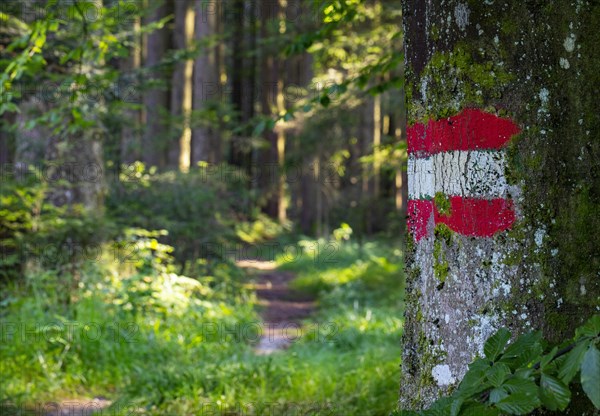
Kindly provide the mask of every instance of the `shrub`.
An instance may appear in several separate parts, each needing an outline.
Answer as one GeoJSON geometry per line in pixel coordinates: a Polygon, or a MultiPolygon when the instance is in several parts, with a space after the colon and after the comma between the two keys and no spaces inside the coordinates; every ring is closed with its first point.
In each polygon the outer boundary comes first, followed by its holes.
{"type": "Polygon", "coordinates": [[[394,412],[395,416],[426,416],[433,415],[468,416],[475,415],[482,416],[507,414],[514,415],[527,415],[542,407],[551,411],[563,411],[570,405],[573,388],[579,384],[596,409],[600,408],[600,315],[596,315],[577,330],[573,339],[551,348],[545,346],[540,332],[530,332],[519,337],[512,343],[508,344],[511,334],[507,329],[501,329],[486,341],[484,348],[484,357],[480,357],[473,361],[458,388],[450,397],[441,398],[426,410],[420,412],[410,411],[394,412]]]}
{"type": "Polygon", "coordinates": [[[173,172],[157,173],[153,170],[146,170],[142,163],[138,162],[125,168],[119,182],[113,185],[107,199],[108,214],[121,226],[148,229],[165,229],[169,234],[162,237],[163,242],[175,247],[174,256],[181,265],[199,258],[216,254],[209,251],[211,247],[223,245],[236,239],[233,225],[244,220],[249,206],[249,197],[239,174],[230,166],[217,167],[213,170],[194,168],[189,173],[173,172]]]}

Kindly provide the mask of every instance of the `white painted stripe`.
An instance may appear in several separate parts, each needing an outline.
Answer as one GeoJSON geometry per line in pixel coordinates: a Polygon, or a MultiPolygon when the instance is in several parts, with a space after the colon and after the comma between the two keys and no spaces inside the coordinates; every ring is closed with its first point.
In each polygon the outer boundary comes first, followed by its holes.
{"type": "Polygon", "coordinates": [[[506,179],[504,174],[505,162],[505,150],[489,151],[473,150],[475,151],[454,151],[438,153],[427,158],[420,158],[410,155],[408,161],[408,183],[409,199],[433,198],[438,191],[450,196],[457,196],[489,198],[505,197],[507,189],[506,179]]]}

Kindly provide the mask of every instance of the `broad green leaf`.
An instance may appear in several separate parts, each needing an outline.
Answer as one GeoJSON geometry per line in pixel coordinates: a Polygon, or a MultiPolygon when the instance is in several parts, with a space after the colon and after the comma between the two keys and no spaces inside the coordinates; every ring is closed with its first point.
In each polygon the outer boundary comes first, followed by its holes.
{"type": "Polygon", "coordinates": [[[594,405],[598,409],[600,409],[600,351],[594,346],[590,346],[583,359],[581,366],[581,382],[583,389],[594,405]]]}
{"type": "Polygon", "coordinates": [[[496,407],[504,412],[515,415],[524,415],[529,413],[539,406],[540,402],[537,394],[533,394],[520,391],[512,394],[496,403],[496,407]]]}
{"type": "Polygon", "coordinates": [[[514,376],[518,378],[529,380],[533,380],[533,369],[529,368],[520,368],[515,371],[514,376]]]}
{"type": "Polygon", "coordinates": [[[600,335],[600,315],[595,315],[588,320],[585,324],[576,330],[576,337],[580,337],[584,336],[591,337],[595,337],[600,335]]]}
{"type": "Polygon", "coordinates": [[[484,351],[485,357],[492,361],[496,360],[496,359],[500,354],[503,350],[506,344],[510,338],[510,333],[506,328],[501,328],[491,337],[487,340],[484,346],[484,351]]]}
{"type": "Polygon", "coordinates": [[[511,371],[508,365],[504,363],[496,363],[485,372],[487,377],[494,387],[499,387],[504,381],[509,374],[511,374],[511,371]]]}
{"type": "Polygon", "coordinates": [[[500,413],[498,409],[487,407],[486,405],[479,403],[472,403],[463,408],[459,414],[459,416],[498,416],[500,413]]]}
{"type": "Polygon", "coordinates": [[[514,343],[509,345],[506,349],[499,361],[501,362],[505,362],[514,370],[539,361],[543,350],[541,343],[541,333],[539,332],[533,332],[520,336],[514,343]]]}
{"type": "Polygon", "coordinates": [[[448,416],[450,413],[450,408],[453,401],[453,397],[442,397],[432,404],[424,413],[424,415],[429,416],[448,416]]]}
{"type": "Polygon", "coordinates": [[[581,363],[583,359],[584,355],[588,348],[591,340],[585,340],[577,345],[576,347],[567,354],[565,359],[562,363],[559,369],[558,376],[563,382],[567,384],[570,383],[580,369],[581,363]]]}
{"type": "Polygon", "coordinates": [[[540,361],[540,367],[543,371],[544,370],[546,366],[550,363],[556,354],[558,350],[558,347],[554,347],[550,352],[542,357],[540,361]]]}
{"type": "Polygon", "coordinates": [[[469,369],[463,378],[457,390],[457,395],[464,398],[468,397],[489,387],[488,383],[484,383],[486,370],[487,371],[490,367],[489,363],[478,357],[474,362],[469,365],[469,369]]]}
{"type": "Polygon", "coordinates": [[[496,403],[500,401],[508,396],[508,394],[504,389],[500,388],[495,388],[490,391],[490,394],[489,399],[490,403],[496,403]]]}
{"type": "Polygon", "coordinates": [[[512,377],[505,382],[502,387],[509,392],[512,393],[522,392],[531,395],[537,395],[538,388],[536,384],[532,381],[527,379],[512,377]]]}
{"type": "Polygon", "coordinates": [[[455,397],[451,405],[450,410],[450,416],[458,416],[461,409],[465,400],[465,397],[463,397],[459,395],[459,396],[455,397]]]}
{"type": "Polygon", "coordinates": [[[569,404],[571,397],[571,393],[568,388],[563,382],[556,378],[546,374],[542,374],[540,382],[540,397],[544,406],[553,411],[560,410],[564,410],[569,404]]]}
{"type": "Polygon", "coordinates": [[[509,345],[504,353],[502,358],[513,358],[517,357],[521,355],[527,350],[531,349],[535,344],[539,344],[541,340],[541,332],[537,331],[538,332],[531,332],[522,335],[517,338],[515,342],[509,345]]]}

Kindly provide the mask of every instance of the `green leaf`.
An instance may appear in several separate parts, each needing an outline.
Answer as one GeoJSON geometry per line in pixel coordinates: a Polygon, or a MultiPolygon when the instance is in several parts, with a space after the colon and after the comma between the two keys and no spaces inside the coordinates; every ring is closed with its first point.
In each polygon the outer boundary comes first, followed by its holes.
{"type": "Polygon", "coordinates": [[[490,394],[489,399],[490,403],[496,403],[502,400],[508,396],[508,394],[504,389],[500,388],[494,388],[494,389],[490,391],[490,394]]]}
{"type": "Polygon", "coordinates": [[[465,400],[465,396],[459,395],[458,396],[454,398],[454,400],[451,405],[450,410],[450,416],[458,416],[461,409],[465,400]]]}
{"type": "Polygon", "coordinates": [[[423,414],[425,416],[447,416],[450,412],[450,408],[454,398],[448,397],[442,397],[434,402],[423,414]]]}
{"type": "Polygon", "coordinates": [[[320,104],[324,107],[328,107],[331,101],[328,95],[322,95],[320,99],[320,104]]]}
{"type": "Polygon", "coordinates": [[[483,404],[479,403],[471,403],[462,410],[459,414],[459,416],[498,416],[500,413],[498,409],[491,408],[483,404]]]}
{"type": "Polygon", "coordinates": [[[465,398],[484,390],[489,387],[486,382],[484,383],[486,371],[490,368],[489,364],[481,358],[477,358],[474,362],[469,365],[469,369],[463,378],[456,393],[461,397],[465,398]]]}
{"type": "Polygon", "coordinates": [[[520,368],[515,371],[514,376],[518,378],[530,380],[533,380],[533,369],[529,368],[520,368]]]}
{"type": "Polygon", "coordinates": [[[571,397],[571,393],[566,385],[558,379],[552,376],[542,373],[540,383],[540,397],[544,406],[553,411],[560,410],[564,410],[569,404],[571,397]]]}
{"type": "Polygon", "coordinates": [[[506,358],[514,358],[522,355],[525,350],[529,350],[536,344],[540,343],[541,339],[541,332],[537,331],[538,332],[531,332],[522,335],[517,338],[515,342],[509,345],[503,355],[503,359],[506,358]]]}
{"type": "Polygon", "coordinates": [[[509,374],[511,374],[511,371],[507,364],[503,363],[496,363],[486,371],[486,375],[494,387],[499,387],[504,381],[509,374]]]}
{"type": "Polygon", "coordinates": [[[501,328],[491,337],[487,340],[484,346],[484,353],[486,358],[493,361],[498,357],[503,350],[511,335],[509,331],[505,328],[501,328]]]}
{"type": "Polygon", "coordinates": [[[580,337],[584,336],[591,337],[595,337],[600,335],[600,315],[595,315],[588,320],[585,324],[576,330],[576,337],[580,337]]]}
{"type": "Polygon", "coordinates": [[[537,395],[537,385],[533,381],[526,379],[514,377],[507,380],[503,385],[504,389],[511,393],[521,392],[532,395],[537,395]]]}
{"type": "Polygon", "coordinates": [[[20,110],[16,104],[11,102],[6,102],[8,103],[4,103],[0,104],[0,116],[4,114],[6,112],[11,112],[20,113],[20,110]]]}
{"type": "Polygon", "coordinates": [[[566,384],[570,383],[575,376],[579,370],[585,353],[590,345],[591,340],[585,340],[577,345],[574,349],[569,352],[559,368],[558,377],[566,384]]]}
{"type": "Polygon", "coordinates": [[[529,413],[539,406],[540,402],[537,394],[533,394],[519,391],[511,394],[507,397],[496,403],[497,408],[507,413],[517,415],[524,415],[529,413]]]}
{"type": "Polygon", "coordinates": [[[266,125],[266,121],[265,120],[261,120],[255,127],[253,133],[254,136],[258,136],[262,134],[265,129],[266,125]]]}
{"type": "Polygon", "coordinates": [[[590,346],[583,359],[581,366],[581,383],[584,391],[597,409],[600,409],[600,351],[594,346],[590,346]]]}
{"type": "Polygon", "coordinates": [[[551,351],[551,352],[543,356],[540,361],[540,367],[543,371],[547,365],[552,361],[558,350],[558,347],[554,347],[551,351]]]}

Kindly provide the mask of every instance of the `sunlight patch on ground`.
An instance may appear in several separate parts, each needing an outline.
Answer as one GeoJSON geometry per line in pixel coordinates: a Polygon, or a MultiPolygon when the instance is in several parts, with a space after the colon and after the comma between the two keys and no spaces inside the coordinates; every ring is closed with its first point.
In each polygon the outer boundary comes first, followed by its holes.
{"type": "Polygon", "coordinates": [[[277,266],[275,262],[273,261],[248,260],[247,260],[241,260],[236,262],[236,266],[242,268],[248,268],[260,270],[274,270],[277,266]]]}

